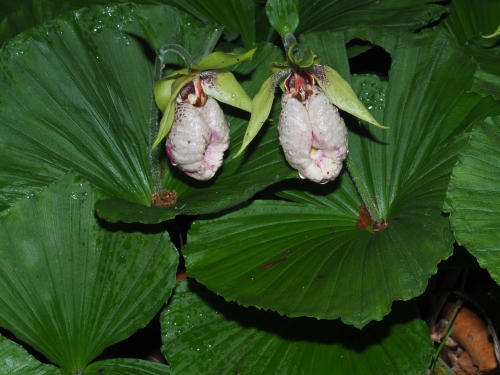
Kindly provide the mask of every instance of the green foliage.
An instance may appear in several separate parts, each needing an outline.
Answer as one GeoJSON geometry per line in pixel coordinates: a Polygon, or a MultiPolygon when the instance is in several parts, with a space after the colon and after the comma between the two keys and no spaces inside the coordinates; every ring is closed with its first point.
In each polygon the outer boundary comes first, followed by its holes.
{"type": "MultiPolygon", "coordinates": [[[[54,364],[44,365],[11,340],[0,335],[0,367],[13,374],[194,374],[394,373],[403,375],[424,373],[431,361],[432,349],[425,323],[419,319],[414,298],[420,296],[441,261],[451,256],[455,241],[464,246],[499,284],[498,233],[500,74],[498,67],[498,35],[485,40],[500,25],[499,1],[454,0],[448,7],[420,0],[388,1],[279,1],[137,0],[132,4],[102,0],[25,0],[1,8],[0,14],[0,325],[54,364]],[[300,51],[308,50],[307,61],[325,66],[329,78],[315,81],[333,92],[341,90],[365,109],[362,120],[342,111],[349,131],[348,169],[336,181],[321,186],[298,179],[280,151],[278,135],[280,76],[269,78],[286,54],[279,39],[294,32],[300,51]],[[171,165],[161,147],[149,153],[157,132],[157,109],[152,92],[162,68],[165,76],[186,67],[183,59],[170,51],[163,56],[164,67],[155,66],[155,49],[167,44],[182,46],[192,56],[196,69],[225,68],[231,73],[220,73],[221,101],[230,104],[236,80],[244,103],[236,108],[221,103],[230,125],[231,145],[219,170],[211,181],[195,181],[171,165]],[[148,323],[162,307],[162,350],[171,366],[134,359],[99,358],[104,349],[123,340],[148,323]],[[190,279],[173,288],[179,256],[166,230],[179,214],[196,216],[182,252],[190,279]],[[351,74],[350,59],[375,50],[384,50],[391,62],[387,72],[372,62],[361,74],[351,74]],[[153,206],[152,193],[161,189],[177,192],[178,200],[168,207],[153,206]],[[367,122],[384,124],[389,130],[373,127],[367,122]],[[374,212],[371,218],[362,212],[365,206],[374,212]]],[[[175,108],[175,100],[158,100],[159,106],[175,108]]],[[[188,78],[198,73],[184,69],[188,78]]]]}
{"type": "Polygon", "coordinates": [[[494,117],[475,124],[467,144],[460,156],[457,164],[454,168],[447,197],[445,210],[451,213],[450,220],[458,242],[466,247],[477,259],[480,265],[489,270],[492,277],[500,284],[500,271],[497,266],[499,246],[498,235],[500,204],[499,196],[500,192],[500,153],[498,147],[500,143],[500,135],[498,131],[500,124],[500,117],[494,117]]]}
{"type": "Polygon", "coordinates": [[[297,28],[299,21],[299,0],[269,0],[266,4],[266,12],[270,23],[278,32],[282,38],[288,33],[293,34],[297,28]]]}
{"type": "Polygon", "coordinates": [[[163,350],[167,358],[172,358],[171,368],[179,373],[202,374],[210,373],[231,374],[241,372],[275,374],[299,374],[301,369],[320,374],[343,374],[350,373],[369,374],[388,373],[421,375],[428,365],[428,359],[432,353],[425,324],[416,317],[414,306],[397,305],[392,313],[382,322],[374,322],[362,331],[335,320],[318,320],[310,318],[286,318],[273,312],[241,307],[234,303],[228,303],[191,279],[178,284],[170,302],[163,311],[161,321],[163,332],[163,350]],[[393,361],[394,357],[416,350],[415,355],[407,361],[393,361]],[[186,319],[186,309],[196,316],[196,320],[186,319]],[[411,343],[406,339],[412,335],[411,343]]]}
{"type": "Polygon", "coordinates": [[[4,305],[0,312],[0,324],[45,355],[50,360],[68,371],[77,371],[82,369],[108,346],[124,339],[138,329],[146,325],[169,296],[173,285],[178,256],[166,233],[156,228],[147,228],[151,233],[131,232],[130,228],[114,226],[101,227],[93,214],[94,204],[102,195],[94,190],[90,184],[69,174],[56,184],[47,187],[39,193],[29,196],[4,213],[0,218],[0,246],[3,255],[0,264],[1,299],[4,305]]]}
{"type": "Polygon", "coordinates": [[[0,364],[3,372],[14,375],[23,375],[27,374],[38,375],[60,375],[62,372],[54,366],[43,364],[30,355],[19,345],[11,341],[0,335],[0,364]]]}

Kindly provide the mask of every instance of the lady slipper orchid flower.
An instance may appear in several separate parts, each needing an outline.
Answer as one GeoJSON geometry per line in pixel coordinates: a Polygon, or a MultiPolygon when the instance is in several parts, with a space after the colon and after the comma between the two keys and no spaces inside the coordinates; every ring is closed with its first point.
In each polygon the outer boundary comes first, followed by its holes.
{"type": "Polygon", "coordinates": [[[284,83],[285,87],[281,102],[282,110],[279,120],[279,138],[286,160],[293,168],[298,170],[299,176],[320,183],[326,183],[335,179],[341,171],[343,161],[347,155],[348,150],[347,129],[343,120],[339,114],[338,108],[329,101],[322,90],[314,85],[314,79],[310,74],[303,72],[303,75],[291,73],[284,83]]]}
{"type": "Polygon", "coordinates": [[[157,105],[163,113],[157,138],[153,143],[153,149],[167,135],[166,150],[172,164],[176,166],[189,176],[199,180],[207,180],[213,177],[222,163],[224,152],[228,149],[230,136],[229,123],[225,118],[222,110],[215,99],[247,111],[251,113],[252,107],[251,100],[232,74],[228,71],[221,70],[221,68],[251,59],[254,49],[242,55],[227,54],[216,52],[209,55],[199,63],[173,73],[159,81],[155,87],[155,98],[157,105]]]}
{"type": "Polygon", "coordinates": [[[179,94],[175,108],[174,121],[166,142],[166,151],[172,164],[177,166],[189,176],[199,180],[207,180],[213,177],[222,163],[224,151],[229,147],[229,125],[220,107],[215,100],[204,93],[201,87],[199,77],[184,87],[179,94]]]}
{"type": "Polygon", "coordinates": [[[273,63],[272,68],[276,73],[266,80],[253,100],[253,112],[240,149],[236,156],[242,153],[258,132],[268,117],[271,110],[275,90],[280,80],[286,77],[284,84],[284,93],[282,97],[282,110],[279,121],[279,138],[287,162],[299,172],[299,176],[320,183],[324,183],[334,180],[339,174],[342,168],[342,163],[348,152],[347,130],[344,122],[339,113],[339,108],[361,119],[379,127],[386,128],[378,123],[360,101],[348,83],[334,70],[327,66],[316,64],[318,60],[311,50],[306,49],[301,57],[297,57],[298,46],[292,34],[285,34],[285,46],[289,45],[286,63],[273,63]],[[315,86],[316,82],[321,87],[315,86]]]}

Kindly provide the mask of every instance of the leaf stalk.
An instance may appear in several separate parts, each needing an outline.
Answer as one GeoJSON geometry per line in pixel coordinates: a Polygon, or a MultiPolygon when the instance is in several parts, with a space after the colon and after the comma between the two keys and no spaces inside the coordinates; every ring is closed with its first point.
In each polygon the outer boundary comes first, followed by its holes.
{"type": "Polygon", "coordinates": [[[355,164],[355,163],[350,155],[346,158],[346,163],[351,177],[354,183],[357,188],[360,195],[374,223],[382,223],[383,219],[374,201],[370,196],[368,189],[355,164]]]}

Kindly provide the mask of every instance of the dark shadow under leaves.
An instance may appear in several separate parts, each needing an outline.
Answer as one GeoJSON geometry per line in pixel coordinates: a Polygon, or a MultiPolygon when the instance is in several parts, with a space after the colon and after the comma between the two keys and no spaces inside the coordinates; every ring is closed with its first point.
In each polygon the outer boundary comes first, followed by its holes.
{"type": "Polygon", "coordinates": [[[339,319],[333,320],[320,320],[308,317],[292,318],[280,315],[273,311],[260,310],[254,307],[243,307],[234,302],[228,302],[222,297],[215,294],[193,279],[188,279],[189,289],[196,294],[209,306],[227,319],[236,322],[244,328],[253,328],[276,335],[287,341],[303,341],[331,345],[340,345],[348,349],[361,353],[371,346],[380,344],[391,334],[391,330],[394,326],[408,323],[417,318],[416,310],[411,307],[412,302],[395,302],[391,313],[381,322],[371,322],[361,330],[343,323],[339,319]]]}

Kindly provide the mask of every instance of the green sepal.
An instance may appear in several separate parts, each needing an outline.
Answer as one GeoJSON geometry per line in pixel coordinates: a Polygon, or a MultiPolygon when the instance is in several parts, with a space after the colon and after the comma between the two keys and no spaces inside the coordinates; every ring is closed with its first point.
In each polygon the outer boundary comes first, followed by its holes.
{"type": "Polygon", "coordinates": [[[165,77],[163,78],[176,78],[181,76],[185,76],[190,74],[190,72],[189,68],[184,68],[179,70],[178,70],[172,73],[165,77]]]}
{"type": "MultiPolygon", "coordinates": [[[[188,83],[194,80],[196,75],[191,75],[183,76],[173,81],[170,90],[170,95],[168,99],[165,104],[163,112],[163,116],[160,122],[158,134],[151,148],[152,151],[163,139],[167,135],[171,128],[174,120],[175,108],[176,100],[177,96],[182,88],[188,83]]],[[[156,99],[156,85],[155,87],[155,99],[158,104],[159,100],[161,104],[165,103],[164,99],[160,100],[156,99]]],[[[168,85],[163,83],[161,84],[166,86],[164,86],[166,92],[168,85]]],[[[162,82],[165,78],[158,82],[157,86],[162,82]]]]}
{"type": "Polygon", "coordinates": [[[299,65],[302,68],[307,68],[311,66],[315,61],[316,56],[314,54],[310,48],[306,48],[303,52],[303,54],[300,62],[299,65]]]}
{"type": "Polygon", "coordinates": [[[310,48],[305,49],[301,52],[297,50],[299,50],[299,43],[294,43],[289,49],[287,53],[287,58],[291,66],[297,68],[308,68],[316,62],[317,56],[316,57],[310,48]]]}
{"type": "Polygon", "coordinates": [[[161,111],[164,112],[170,100],[172,93],[172,86],[176,79],[180,77],[189,75],[193,77],[196,75],[190,73],[188,68],[184,68],[173,73],[163,78],[157,82],[154,88],[154,96],[156,104],[161,111]]]}
{"type": "Polygon", "coordinates": [[[219,101],[244,110],[248,112],[252,112],[252,101],[241,85],[238,82],[232,73],[228,71],[215,71],[208,75],[201,74],[202,77],[201,84],[205,93],[209,96],[219,101]]]}
{"type": "Polygon", "coordinates": [[[157,107],[163,112],[164,112],[170,100],[172,92],[172,87],[175,80],[168,77],[165,77],[156,83],[154,90],[154,96],[157,107]]]}
{"type": "Polygon", "coordinates": [[[252,105],[255,109],[252,113],[248,126],[245,133],[241,148],[234,157],[240,155],[257,134],[267,119],[271,110],[274,97],[274,93],[277,80],[281,79],[281,75],[280,73],[274,74],[265,81],[252,101],[252,105]]]}
{"type": "Polygon", "coordinates": [[[286,69],[290,69],[290,66],[288,62],[281,63],[279,62],[274,62],[270,64],[270,70],[271,70],[273,74],[278,73],[278,72],[286,69]]]}
{"type": "Polygon", "coordinates": [[[299,43],[295,43],[291,45],[287,52],[287,59],[290,63],[292,65],[297,65],[299,64],[301,59],[296,59],[296,54],[298,54],[299,43]]]}
{"type": "Polygon", "coordinates": [[[492,38],[496,36],[500,35],[500,25],[495,32],[489,35],[483,36],[481,37],[486,38],[492,38]]]}
{"type": "Polygon", "coordinates": [[[240,63],[246,61],[251,60],[256,48],[242,54],[237,54],[218,52],[214,52],[203,59],[198,63],[191,66],[191,70],[201,71],[219,69],[223,68],[240,63]]]}
{"type": "MultiPolygon", "coordinates": [[[[271,70],[273,74],[275,74],[284,70],[290,70],[290,66],[287,61],[284,63],[274,62],[270,64],[270,70],[271,70]]],[[[283,92],[285,91],[284,81],[280,81],[279,85],[283,92]]]]}
{"type": "Polygon", "coordinates": [[[330,101],[339,108],[365,121],[381,128],[388,129],[388,127],[383,126],[376,121],[368,110],[361,102],[349,84],[333,69],[327,66],[317,65],[313,65],[311,69],[311,73],[317,81],[320,87],[324,90],[325,94],[330,101]]]}

